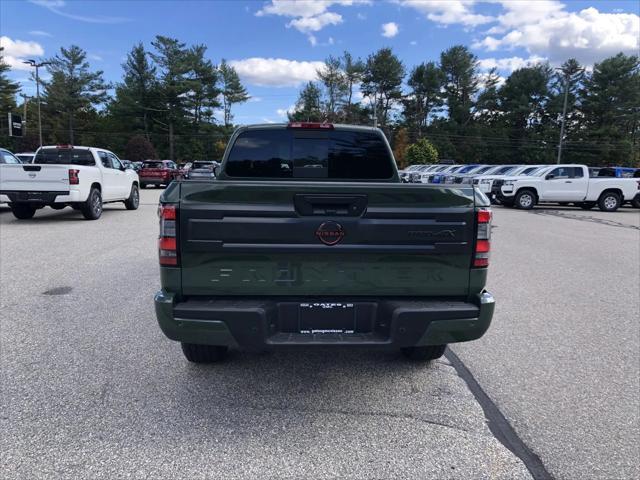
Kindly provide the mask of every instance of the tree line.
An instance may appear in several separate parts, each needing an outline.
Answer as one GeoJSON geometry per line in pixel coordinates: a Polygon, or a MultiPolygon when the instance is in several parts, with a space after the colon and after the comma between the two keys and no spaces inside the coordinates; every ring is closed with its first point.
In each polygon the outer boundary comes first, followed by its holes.
{"type": "MultiPolygon", "coordinates": [[[[640,58],[621,53],[590,66],[571,58],[555,69],[545,62],[514,70],[507,78],[501,78],[495,68],[482,73],[477,57],[466,47],[458,44],[442,52],[437,61],[426,61],[408,68],[390,48],[383,48],[362,59],[345,52],[340,56],[329,56],[317,73],[317,80],[304,85],[293,109],[287,113],[290,121],[326,121],[378,126],[386,133],[401,166],[409,159],[438,157],[468,163],[552,163],[556,161],[565,97],[566,110],[562,161],[600,165],[640,165],[639,147],[640,107],[640,58]]],[[[206,58],[206,45],[187,45],[174,38],[157,36],[148,51],[143,44],[134,45],[123,65],[123,79],[113,86],[105,83],[102,71],[90,69],[86,53],[79,47],[62,48],[47,68],[51,76],[44,84],[42,108],[45,143],[71,142],[102,146],[121,153],[133,152],[180,160],[219,157],[233,128],[233,107],[250,98],[236,71],[223,59],[217,64],[206,58]],[[223,121],[215,120],[218,111],[223,121]]],[[[14,103],[19,88],[5,77],[7,66],[0,63],[0,112],[25,107],[14,103]]],[[[26,103],[30,130],[22,144],[34,143],[35,101],[26,103]]]]}
{"type": "Polygon", "coordinates": [[[438,61],[427,61],[408,69],[390,48],[383,48],[363,59],[355,59],[346,51],[342,57],[328,57],[318,72],[318,81],[307,83],[301,91],[294,108],[288,115],[290,120],[323,121],[371,124],[373,120],[390,137],[399,165],[405,164],[407,150],[410,158],[420,158],[410,146],[422,147],[425,159],[432,158],[434,146],[439,157],[467,163],[552,163],[556,161],[565,94],[567,102],[562,161],[600,165],[639,165],[640,89],[640,62],[638,57],[621,53],[587,68],[570,58],[555,70],[547,62],[519,68],[503,79],[494,68],[485,73],[480,72],[478,59],[466,46],[458,45],[443,51],[438,61]],[[363,101],[354,104],[354,85],[358,85],[363,101]]]}
{"type": "MultiPolygon", "coordinates": [[[[62,47],[59,53],[47,60],[48,80],[42,80],[42,110],[43,138],[45,144],[65,143],[101,146],[120,153],[125,158],[129,151],[146,158],[199,159],[219,157],[233,128],[233,106],[247,101],[249,96],[236,71],[223,58],[216,66],[206,55],[206,45],[187,45],[175,38],[157,36],[148,51],[141,42],[133,47],[122,66],[123,72],[122,80],[113,86],[104,80],[102,71],[92,69],[87,59],[87,53],[78,46],[62,47]],[[218,122],[215,117],[216,112],[220,112],[223,122],[218,122]]],[[[24,110],[25,104],[16,105],[15,101],[18,85],[9,81],[4,73],[9,68],[0,61],[0,111],[24,110]]],[[[16,141],[16,149],[34,149],[38,144],[36,127],[37,106],[34,98],[25,105],[28,121],[27,137],[16,141]]]]}

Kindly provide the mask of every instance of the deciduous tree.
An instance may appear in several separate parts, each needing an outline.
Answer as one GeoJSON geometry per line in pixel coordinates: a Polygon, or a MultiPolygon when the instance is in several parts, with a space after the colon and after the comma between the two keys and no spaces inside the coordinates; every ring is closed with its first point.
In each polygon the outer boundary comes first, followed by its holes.
{"type": "Polygon", "coordinates": [[[434,146],[426,138],[422,138],[407,148],[405,157],[407,164],[413,165],[416,164],[433,164],[437,162],[438,158],[438,152],[434,146]]]}

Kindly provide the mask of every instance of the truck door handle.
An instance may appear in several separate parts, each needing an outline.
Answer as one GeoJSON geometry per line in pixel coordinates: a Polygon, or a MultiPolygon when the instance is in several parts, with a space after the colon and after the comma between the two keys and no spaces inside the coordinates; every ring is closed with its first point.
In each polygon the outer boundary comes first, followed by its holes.
{"type": "Polygon", "coordinates": [[[343,196],[325,195],[309,195],[299,194],[294,196],[294,205],[297,212],[303,216],[313,216],[317,215],[328,216],[361,216],[367,205],[367,195],[347,195],[343,196]]]}

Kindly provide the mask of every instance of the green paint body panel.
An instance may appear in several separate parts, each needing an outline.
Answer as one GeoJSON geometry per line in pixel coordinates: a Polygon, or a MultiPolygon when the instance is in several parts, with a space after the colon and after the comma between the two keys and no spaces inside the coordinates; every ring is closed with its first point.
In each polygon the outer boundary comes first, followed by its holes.
{"type": "Polygon", "coordinates": [[[481,291],[483,284],[474,292],[469,292],[469,275],[473,241],[474,215],[474,197],[472,188],[426,187],[422,185],[300,182],[220,182],[210,183],[182,183],[180,199],[180,230],[182,289],[183,295],[348,295],[463,296],[481,291]],[[296,195],[321,196],[365,196],[367,203],[366,210],[359,216],[316,216],[300,218],[293,203],[296,195]],[[340,244],[333,246],[322,245],[314,235],[318,227],[327,220],[338,222],[344,228],[345,236],[340,244]],[[377,232],[385,232],[376,240],[377,232]]]}

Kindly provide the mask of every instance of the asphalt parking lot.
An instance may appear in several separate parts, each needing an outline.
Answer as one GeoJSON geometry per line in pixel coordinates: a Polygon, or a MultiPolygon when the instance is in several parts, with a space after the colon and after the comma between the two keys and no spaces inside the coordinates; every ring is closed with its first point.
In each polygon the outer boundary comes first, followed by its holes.
{"type": "Polygon", "coordinates": [[[425,367],[406,362],[397,354],[363,350],[299,350],[262,354],[232,353],[225,363],[212,366],[188,365],[177,344],[164,338],[156,324],[151,297],[158,287],[156,206],[160,190],[143,190],[141,209],[129,213],[122,205],[107,206],[100,221],[88,222],[71,209],[39,211],[32,221],[16,221],[6,208],[0,212],[0,358],[2,387],[0,401],[0,470],[5,478],[461,478],[517,479],[545,475],[561,478],[636,478],[639,473],[639,387],[638,288],[640,277],[640,214],[630,208],[615,214],[558,208],[525,212],[496,208],[492,267],[489,285],[499,304],[491,330],[481,341],[453,347],[454,355],[425,367]],[[544,467],[526,464],[499,441],[476,395],[452,365],[458,357],[544,467]]]}

